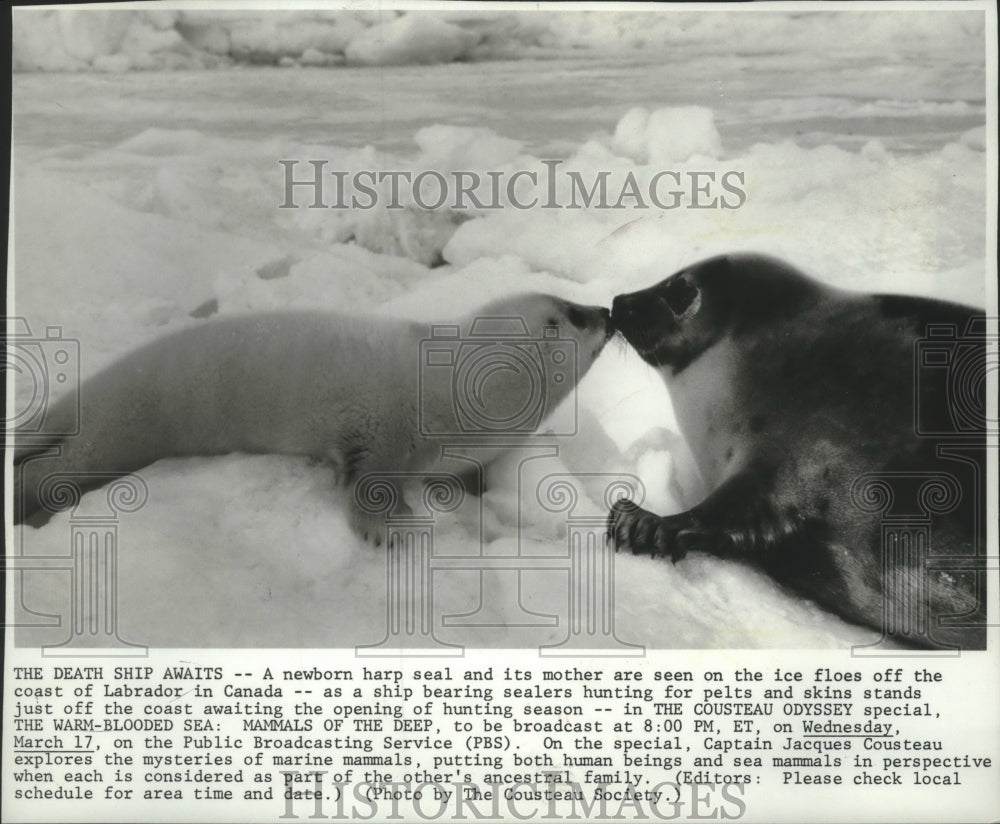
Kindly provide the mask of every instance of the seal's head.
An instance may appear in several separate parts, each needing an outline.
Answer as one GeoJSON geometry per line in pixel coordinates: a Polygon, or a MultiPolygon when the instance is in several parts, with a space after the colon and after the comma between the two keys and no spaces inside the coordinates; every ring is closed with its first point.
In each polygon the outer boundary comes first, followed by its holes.
{"type": "Polygon", "coordinates": [[[812,304],[829,290],[783,262],[765,256],[745,254],[714,257],[681,270],[648,289],[617,296],[613,301],[612,317],[614,325],[647,363],[678,373],[724,336],[744,334],[793,315],[812,304]]]}
{"type": "Polygon", "coordinates": [[[579,366],[578,379],[586,371],[614,333],[610,311],[603,307],[578,304],[555,296],[537,293],[524,293],[496,300],[479,308],[463,328],[464,337],[470,341],[486,338],[515,342],[519,339],[536,343],[541,351],[551,352],[563,349],[560,343],[571,342],[579,366]]]}
{"type": "MultiPolygon", "coordinates": [[[[454,417],[463,434],[513,434],[535,430],[575,388],[613,334],[608,309],[578,304],[546,294],[523,294],[497,300],[478,309],[457,328],[452,342],[437,341],[434,364],[448,367],[425,370],[425,387],[433,379],[449,381],[448,394],[454,406],[454,417]]],[[[443,385],[433,394],[444,396],[443,385]]]]}

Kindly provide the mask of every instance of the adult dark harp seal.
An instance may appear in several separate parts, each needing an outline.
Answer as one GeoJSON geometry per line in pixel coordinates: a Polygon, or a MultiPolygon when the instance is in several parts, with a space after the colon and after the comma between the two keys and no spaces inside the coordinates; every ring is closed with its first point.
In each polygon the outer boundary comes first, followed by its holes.
{"type": "Polygon", "coordinates": [[[710,493],[689,511],[661,517],[622,500],[609,513],[608,536],[620,547],[677,561],[692,549],[751,563],[793,592],[809,598],[847,620],[880,629],[891,638],[914,646],[971,649],[985,648],[986,362],[985,315],[980,309],[933,299],[843,291],[818,282],[779,260],[749,253],[710,258],[680,271],[652,287],[614,298],[612,320],[617,330],[665,380],[679,424],[710,493]],[[913,545],[888,545],[885,515],[898,516],[908,500],[933,498],[927,546],[914,531],[913,545]]]}

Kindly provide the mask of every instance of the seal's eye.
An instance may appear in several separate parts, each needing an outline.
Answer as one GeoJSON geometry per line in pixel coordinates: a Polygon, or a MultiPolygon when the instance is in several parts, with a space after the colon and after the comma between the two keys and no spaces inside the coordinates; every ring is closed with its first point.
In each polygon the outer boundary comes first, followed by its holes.
{"type": "Polygon", "coordinates": [[[665,287],[663,297],[671,311],[678,320],[686,321],[697,312],[701,304],[700,291],[684,276],[678,276],[670,281],[665,287]]]}
{"type": "Polygon", "coordinates": [[[586,325],[586,319],[583,313],[576,307],[572,305],[568,305],[566,311],[566,317],[572,325],[578,328],[584,328],[586,325]]]}

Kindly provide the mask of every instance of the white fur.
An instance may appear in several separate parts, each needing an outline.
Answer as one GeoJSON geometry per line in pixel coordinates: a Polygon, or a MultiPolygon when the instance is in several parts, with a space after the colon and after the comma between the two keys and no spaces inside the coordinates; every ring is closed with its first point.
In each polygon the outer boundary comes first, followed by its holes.
{"type": "MultiPolygon", "coordinates": [[[[165,457],[216,455],[237,452],[309,455],[332,463],[342,481],[352,482],[369,472],[419,471],[434,464],[444,440],[422,436],[421,426],[446,434],[455,414],[451,370],[439,368],[428,373],[420,359],[431,328],[386,318],[356,318],[318,313],[291,312],[254,315],[212,321],[156,341],[127,356],[84,383],[81,389],[81,435],[51,442],[62,450],[59,457],[28,460],[20,468],[26,515],[38,508],[38,485],[49,472],[132,472],[165,457]]],[[[593,311],[594,325],[580,330],[566,320],[563,301],[543,295],[528,295],[495,302],[472,316],[522,318],[527,328],[528,350],[546,359],[555,348],[573,349],[578,369],[572,379],[544,386],[547,413],[570,392],[604,344],[604,324],[593,311]],[[543,329],[553,317],[558,323],[558,339],[545,339],[543,329]]],[[[65,402],[51,410],[52,431],[65,430],[76,410],[65,402]]],[[[351,521],[358,532],[374,539],[382,531],[355,506],[351,521]]],[[[502,371],[491,377],[489,400],[509,394],[504,382],[524,379],[502,371]]],[[[471,317],[460,321],[460,341],[470,334],[471,317]]],[[[38,450],[19,446],[16,464],[38,450]]]]}

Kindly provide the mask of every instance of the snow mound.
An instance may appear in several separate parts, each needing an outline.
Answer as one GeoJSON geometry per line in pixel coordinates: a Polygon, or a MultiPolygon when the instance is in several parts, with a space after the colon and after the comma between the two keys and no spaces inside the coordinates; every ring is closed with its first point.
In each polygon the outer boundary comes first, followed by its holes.
{"type": "Polygon", "coordinates": [[[641,107],[634,108],[623,116],[616,127],[613,139],[613,147],[623,154],[641,162],[662,165],[678,162],[685,162],[697,155],[715,158],[721,155],[721,138],[714,124],[714,114],[709,108],[695,106],[663,108],[651,112],[641,107]]]}
{"type": "Polygon", "coordinates": [[[464,57],[479,40],[477,35],[438,18],[410,13],[384,24],[370,27],[351,40],[344,53],[349,63],[364,65],[399,65],[449,62],[464,57]]]}

